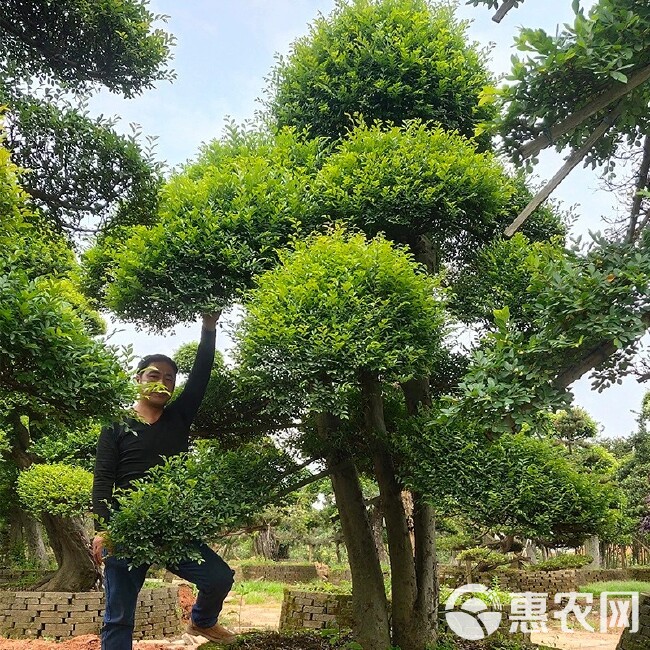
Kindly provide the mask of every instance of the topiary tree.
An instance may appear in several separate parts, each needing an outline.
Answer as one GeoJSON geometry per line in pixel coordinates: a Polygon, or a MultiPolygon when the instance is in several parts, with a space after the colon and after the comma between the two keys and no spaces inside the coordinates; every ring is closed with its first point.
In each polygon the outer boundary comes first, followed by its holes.
{"type": "Polygon", "coordinates": [[[305,243],[297,243],[295,251],[281,255],[282,266],[260,277],[248,303],[239,338],[241,359],[265,381],[273,378],[275,400],[281,400],[287,413],[315,414],[317,434],[322,442],[335,493],[353,577],[353,604],[357,639],[365,647],[385,647],[391,638],[381,570],[376,554],[369,562],[368,549],[374,546],[355,466],[350,460],[350,446],[360,445],[372,459],[372,467],[380,488],[387,525],[392,568],[410,570],[405,580],[392,581],[394,638],[403,647],[412,647],[417,628],[411,625],[413,616],[426,618],[434,583],[424,586],[429,575],[417,572],[411,551],[395,549],[409,538],[406,517],[395,477],[394,460],[387,445],[383,394],[390,382],[404,382],[413,377],[426,375],[440,347],[443,330],[443,304],[433,296],[437,289],[432,279],[418,272],[412,258],[379,237],[367,242],[363,235],[349,235],[338,229],[328,235],[314,236],[305,243]],[[338,423],[347,418],[350,399],[359,394],[364,412],[363,430],[350,440],[338,423]],[[413,600],[417,580],[422,602],[413,600]]]}
{"type": "Polygon", "coordinates": [[[78,553],[80,543],[89,548],[90,542],[82,516],[90,512],[93,474],[84,469],[63,464],[35,464],[19,474],[16,486],[19,499],[26,510],[41,520],[48,531],[57,530],[59,534],[49,538],[59,569],[53,578],[47,582],[47,589],[51,591],[84,591],[98,579],[97,570],[89,553],[78,553]]]}
{"type": "Polygon", "coordinates": [[[621,520],[624,498],[614,479],[613,466],[586,468],[566,450],[551,439],[532,437],[523,433],[502,435],[496,442],[489,443],[483,435],[478,435],[468,420],[464,429],[454,423],[441,434],[439,422],[430,422],[434,411],[402,426],[400,447],[407,461],[403,465],[404,477],[409,485],[426,494],[441,515],[463,515],[474,529],[475,537],[494,532],[538,541],[546,546],[580,546],[589,535],[608,537],[621,520]],[[416,452],[411,442],[416,436],[420,443],[416,452]]]}
{"type": "MultiPolygon", "coordinates": [[[[310,26],[309,34],[293,43],[289,57],[279,59],[269,78],[267,107],[274,122],[279,127],[292,126],[305,131],[312,137],[341,138],[351,126],[356,115],[372,122],[378,120],[399,125],[409,119],[437,122],[447,131],[456,130],[465,137],[473,137],[476,126],[493,115],[493,107],[479,101],[480,94],[489,81],[484,54],[466,41],[467,24],[454,19],[453,8],[421,0],[354,0],[347,2],[339,0],[330,16],[317,18],[310,26]]],[[[484,137],[479,140],[484,148],[490,142],[484,137]]]]}
{"type": "Polygon", "coordinates": [[[371,126],[359,125],[340,142],[318,171],[314,182],[313,197],[316,224],[325,219],[342,221],[361,230],[371,237],[381,232],[393,241],[408,245],[417,258],[432,272],[438,272],[446,265],[464,265],[479,248],[494,237],[504,221],[515,187],[496,158],[489,154],[476,153],[474,143],[456,134],[413,120],[402,127],[387,127],[381,124],[371,126]]]}
{"type": "Polygon", "coordinates": [[[304,143],[289,129],[275,137],[256,132],[246,132],[232,128],[224,138],[205,147],[197,161],[172,178],[163,189],[157,223],[149,228],[140,226],[120,235],[100,239],[99,248],[86,253],[87,273],[84,282],[119,318],[161,329],[179,322],[193,320],[197,314],[222,310],[232,305],[242,290],[250,285],[252,276],[275,264],[277,248],[285,245],[300,226],[305,208],[305,195],[317,148],[315,143],[304,143]]]}

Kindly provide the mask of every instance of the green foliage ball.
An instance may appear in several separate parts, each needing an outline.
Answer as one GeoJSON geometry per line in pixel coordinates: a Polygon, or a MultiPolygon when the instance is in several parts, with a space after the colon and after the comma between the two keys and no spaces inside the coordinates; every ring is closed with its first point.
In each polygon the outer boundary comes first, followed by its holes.
{"type": "Polygon", "coordinates": [[[294,42],[288,58],[280,58],[270,77],[269,111],[278,126],[292,126],[308,132],[312,137],[340,138],[351,127],[354,116],[359,115],[370,121],[378,120],[400,124],[405,120],[416,118],[440,123],[447,131],[456,130],[466,137],[473,137],[477,125],[493,116],[492,105],[480,102],[480,95],[489,82],[484,55],[466,40],[467,23],[456,21],[452,8],[423,0],[339,0],[330,16],[316,18],[307,36],[294,42]]]}
{"type": "Polygon", "coordinates": [[[240,353],[245,365],[274,385],[286,388],[284,395],[289,407],[295,408],[296,400],[308,409],[341,411],[346,408],[347,396],[359,383],[360,372],[374,373],[386,381],[401,381],[427,372],[441,346],[444,316],[442,293],[436,282],[417,265],[409,254],[380,237],[368,241],[362,234],[349,234],[339,228],[329,234],[313,236],[306,241],[297,243],[294,251],[281,253],[281,266],[261,276],[246,305],[246,312],[239,335],[240,353]]]}
{"type": "Polygon", "coordinates": [[[93,479],[92,473],[83,469],[63,464],[36,464],[19,474],[17,482],[17,492],[23,507],[37,516],[43,513],[59,517],[68,517],[80,515],[90,510],[92,485],[93,479]]]}

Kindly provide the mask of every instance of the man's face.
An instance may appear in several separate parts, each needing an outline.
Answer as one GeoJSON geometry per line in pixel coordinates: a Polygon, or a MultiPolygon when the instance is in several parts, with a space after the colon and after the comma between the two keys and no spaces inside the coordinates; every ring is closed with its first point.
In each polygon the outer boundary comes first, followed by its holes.
{"type": "Polygon", "coordinates": [[[169,401],[173,392],[175,385],[176,374],[171,364],[164,361],[153,361],[142,371],[136,376],[136,380],[140,385],[139,387],[141,395],[149,401],[152,405],[163,406],[169,401]]]}

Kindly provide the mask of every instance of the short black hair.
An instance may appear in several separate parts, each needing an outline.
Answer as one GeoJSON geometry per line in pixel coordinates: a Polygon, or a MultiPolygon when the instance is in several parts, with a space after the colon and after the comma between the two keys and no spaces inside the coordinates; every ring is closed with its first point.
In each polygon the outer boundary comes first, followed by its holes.
{"type": "Polygon", "coordinates": [[[171,365],[173,369],[175,374],[178,374],[178,367],[174,360],[167,356],[163,354],[151,354],[153,355],[148,355],[142,358],[138,364],[136,370],[136,374],[139,374],[154,362],[158,362],[160,361],[165,362],[171,365]]]}

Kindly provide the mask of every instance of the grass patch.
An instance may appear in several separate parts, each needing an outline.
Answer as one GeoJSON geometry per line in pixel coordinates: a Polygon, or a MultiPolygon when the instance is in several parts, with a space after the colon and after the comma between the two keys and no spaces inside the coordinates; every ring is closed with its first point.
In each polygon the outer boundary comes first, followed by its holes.
{"type": "Polygon", "coordinates": [[[261,604],[268,601],[278,602],[282,602],[285,585],[284,583],[264,580],[254,580],[250,581],[237,581],[232,589],[232,593],[242,596],[246,604],[261,604]]]}
{"type": "Polygon", "coordinates": [[[604,592],[639,592],[650,593],[650,582],[634,581],[609,581],[607,582],[590,583],[579,587],[579,591],[583,593],[591,593],[595,596],[599,596],[604,592]]]}

